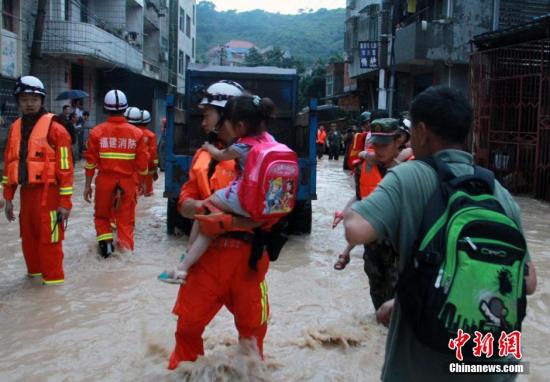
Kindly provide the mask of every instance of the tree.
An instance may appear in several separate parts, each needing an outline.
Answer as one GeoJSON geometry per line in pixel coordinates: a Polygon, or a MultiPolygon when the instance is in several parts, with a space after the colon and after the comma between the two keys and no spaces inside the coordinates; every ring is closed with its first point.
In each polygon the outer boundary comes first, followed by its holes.
{"type": "Polygon", "coordinates": [[[323,60],[318,59],[311,70],[312,73],[301,76],[299,90],[299,98],[301,106],[306,106],[311,98],[320,98],[324,96],[325,92],[326,70],[325,64],[323,60]]]}
{"type": "Polygon", "coordinates": [[[283,67],[283,62],[285,53],[283,51],[280,47],[276,46],[274,48],[270,50],[265,53],[265,61],[266,65],[271,66],[279,67],[283,67]]]}
{"type": "Polygon", "coordinates": [[[265,65],[264,60],[264,58],[255,47],[252,47],[248,52],[245,58],[245,65],[248,66],[253,67],[265,65]]]}

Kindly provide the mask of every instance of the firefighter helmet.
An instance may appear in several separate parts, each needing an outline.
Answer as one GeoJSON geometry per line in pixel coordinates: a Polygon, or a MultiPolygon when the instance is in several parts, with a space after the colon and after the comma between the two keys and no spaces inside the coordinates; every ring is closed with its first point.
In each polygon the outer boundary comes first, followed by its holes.
{"type": "Polygon", "coordinates": [[[16,98],[20,93],[36,94],[45,97],[46,93],[44,86],[41,80],[36,77],[32,76],[23,76],[18,79],[15,85],[13,94],[16,98]]]}
{"type": "Polygon", "coordinates": [[[207,89],[199,105],[200,106],[209,105],[218,107],[223,108],[231,97],[240,96],[244,93],[244,89],[241,85],[236,82],[227,80],[223,80],[210,85],[207,89]]]}
{"type": "Polygon", "coordinates": [[[141,112],[141,121],[140,123],[144,125],[149,124],[151,121],[151,116],[148,110],[143,109],[141,112]]]}
{"type": "Polygon", "coordinates": [[[141,123],[141,112],[139,108],[135,107],[128,107],[124,113],[124,115],[128,121],[130,123],[135,125],[141,123]]]}
{"type": "Polygon", "coordinates": [[[105,96],[104,101],[104,108],[109,111],[123,111],[128,108],[128,104],[126,96],[122,91],[115,89],[108,91],[105,96]]]}

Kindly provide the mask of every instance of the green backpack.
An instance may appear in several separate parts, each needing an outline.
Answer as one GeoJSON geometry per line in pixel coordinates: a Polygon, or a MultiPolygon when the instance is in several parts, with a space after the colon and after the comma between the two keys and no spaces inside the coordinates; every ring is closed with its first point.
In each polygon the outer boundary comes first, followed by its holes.
{"type": "MultiPolygon", "coordinates": [[[[502,331],[520,330],[526,309],[525,275],[526,241],[517,224],[509,217],[493,195],[495,182],[493,172],[475,165],[473,175],[455,177],[443,161],[435,157],[420,159],[430,165],[438,174],[440,182],[438,188],[431,197],[420,227],[415,253],[400,276],[397,287],[397,294],[403,317],[412,327],[418,340],[431,348],[450,354],[449,340],[456,338],[459,328],[473,337],[478,330],[484,335],[490,331],[498,339],[502,331]]],[[[471,340],[464,348],[465,356],[471,357],[471,340]]]]}

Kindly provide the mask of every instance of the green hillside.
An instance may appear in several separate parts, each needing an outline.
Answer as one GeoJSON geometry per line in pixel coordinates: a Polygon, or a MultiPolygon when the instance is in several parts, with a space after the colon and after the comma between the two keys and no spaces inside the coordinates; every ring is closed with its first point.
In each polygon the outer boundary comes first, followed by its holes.
{"type": "Polygon", "coordinates": [[[315,12],[303,13],[296,15],[287,15],[270,13],[259,10],[244,12],[229,11],[221,12],[216,11],[214,4],[208,1],[198,2],[197,13],[197,41],[198,57],[201,58],[208,49],[233,39],[250,41],[262,48],[270,46],[279,46],[284,50],[288,50],[294,57],[302,60],[307,64],[312,64],[318,58],[326,60],[343,51],[345,9],[339,9],[333,10],[321,9],[315,12]]]}

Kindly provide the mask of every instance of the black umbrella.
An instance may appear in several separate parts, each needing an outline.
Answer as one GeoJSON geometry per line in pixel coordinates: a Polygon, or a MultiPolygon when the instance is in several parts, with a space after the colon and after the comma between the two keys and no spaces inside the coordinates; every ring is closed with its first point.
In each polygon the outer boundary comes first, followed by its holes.
{"type": "Polygon", "coordinates": [[[69,90],[61,92],[57,97],[56,100],[74,99],[78,99],[90,96],[85,91],[76,89],[72,89],[74,90],[69,90]]]}

